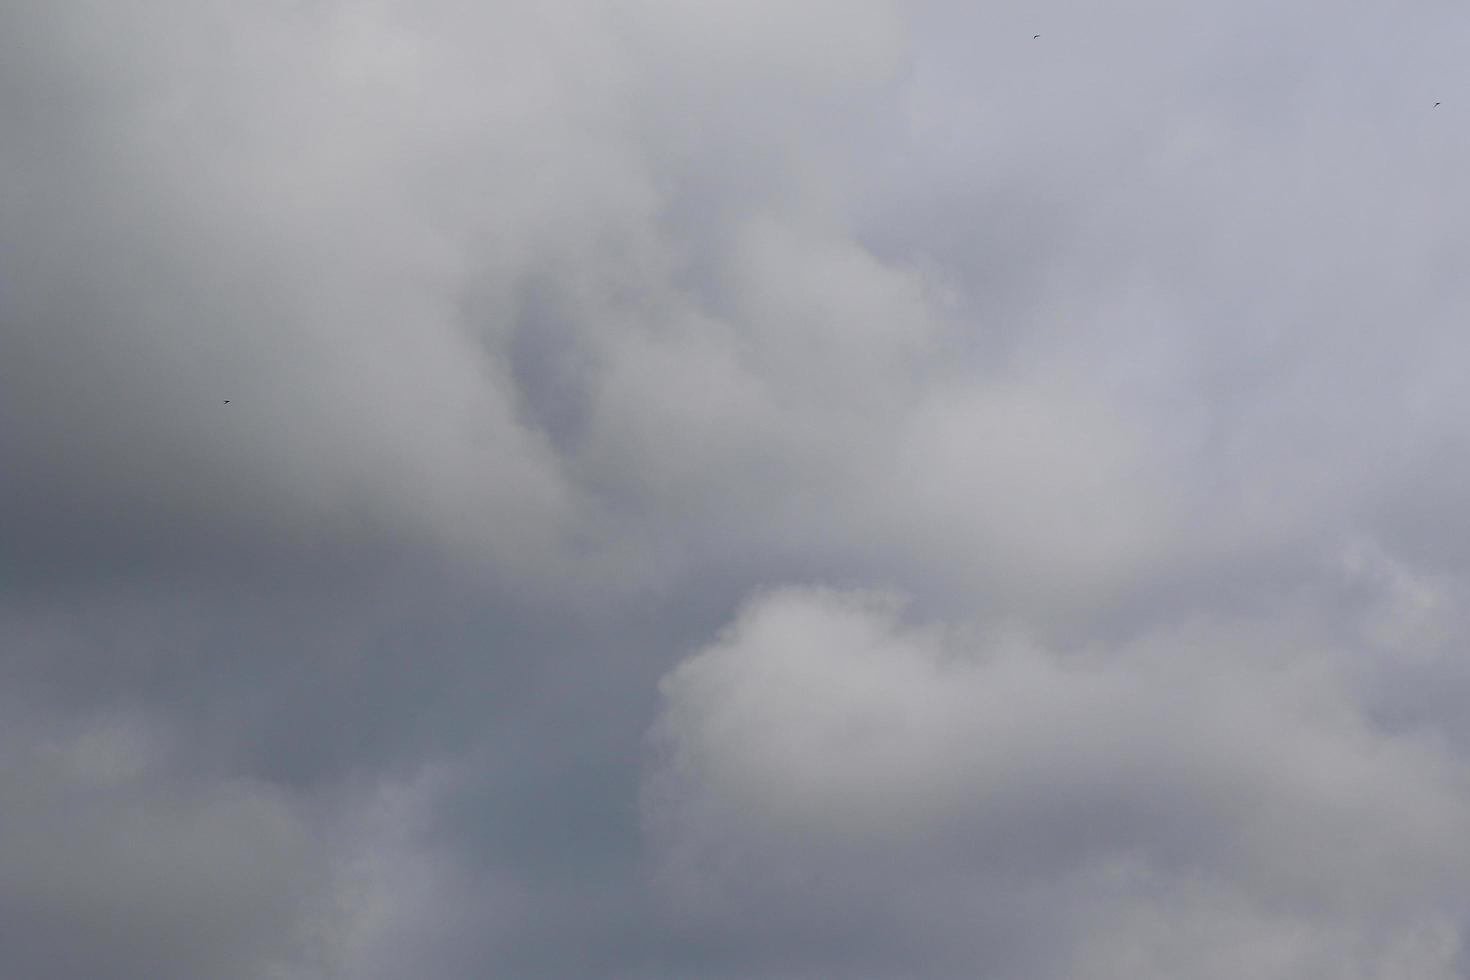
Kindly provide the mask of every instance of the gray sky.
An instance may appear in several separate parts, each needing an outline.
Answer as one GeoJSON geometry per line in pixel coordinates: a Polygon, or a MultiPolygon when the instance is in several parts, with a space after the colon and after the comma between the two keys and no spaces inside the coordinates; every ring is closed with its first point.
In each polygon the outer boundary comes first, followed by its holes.
{"type": "Polygon", "coordinates": [[[1459,4],[1200,3],[518,0],[0,1],[0,974],[56,980],[514,978],[1462,979],[1470,976],[1470,661],[1462,644],[1470,623],[1470,273],[1470,14],[1459,4]]]}

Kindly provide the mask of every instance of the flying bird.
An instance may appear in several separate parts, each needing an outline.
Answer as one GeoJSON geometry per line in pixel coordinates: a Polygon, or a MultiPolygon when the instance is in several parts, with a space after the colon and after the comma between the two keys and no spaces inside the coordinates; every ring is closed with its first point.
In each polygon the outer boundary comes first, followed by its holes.
{"type": "Polygon", "coordinates": [[[229,398],[222,401],[225,404],[229,404],[230,402],[229,398]]]}
{"type": "Polygon", "coordinates": [[[1033,35],[1033,39],[1038,39],[1042,36],[1039,34],[1035,34],[1037,35],[1033,35]]]}

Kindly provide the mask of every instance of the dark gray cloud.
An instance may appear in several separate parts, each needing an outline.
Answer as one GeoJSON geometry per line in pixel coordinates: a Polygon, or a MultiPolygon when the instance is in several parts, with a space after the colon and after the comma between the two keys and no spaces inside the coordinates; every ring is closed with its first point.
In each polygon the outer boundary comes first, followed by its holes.
{"type": "Polygon", "coordinates": [[[257,781],[229,776],[200,777],[177,773],[171,764],[169,739],[146,720],[115,714],[94,715],[83,721],[59,721],[7,703],[4,756],[0,766],[6,813],[6,840],[0,855],[5,884],[0,888],[6,968],[31,976],[70,977],[101,973],[123,977],[256,976],[265,959],[293,953],[326,868],[320,844],[281,792],[257,781]]]}
{"type": "Polygon", "coordinates": [[[1470,83],[1461,65],[1470,22],[1453,4],[1285,12],[1268,5],[859,3],[285,2],[65,2],[0,5],[0,972],[29,976],[402,977],[1227,976],[1464,976],[1469,673],[1461,650],[1470,586],[1464,385],[1470,83]]]}

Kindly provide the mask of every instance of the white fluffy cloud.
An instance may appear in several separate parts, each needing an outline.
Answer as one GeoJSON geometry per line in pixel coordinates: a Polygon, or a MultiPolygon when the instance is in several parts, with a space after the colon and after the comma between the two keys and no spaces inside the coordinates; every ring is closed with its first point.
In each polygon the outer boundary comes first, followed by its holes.
{"type": "Polygon", "coordinates": [[[1431,737],[1379,731],[1359,706],[1339,657],[1316,630],[1288,622],[1206,623],[1166,631],[1120,648],[1051,653],[1019,639],[981,636],[906,623],[892,600],[794,588],[756,598],[720,639],[668,674],[646,801],[651,838],[663,857],[667,885],[693,916],[724,918],[762,935],[791,916],[864,941],[865,929],[883,929],[885,943],[931,950],[938,974],[1224,977],[1242,969],[1259,976],[1456,976],[1466,867],[1456,843],[1470,828],[1470,794],[1464,766],[1431,737]],[[1031,918],[1028,933],[1006,939],[1006,922],[1031,918]],[[1025,948],[1039,932],[1051,937],[1044,948],[1025,948]]]}

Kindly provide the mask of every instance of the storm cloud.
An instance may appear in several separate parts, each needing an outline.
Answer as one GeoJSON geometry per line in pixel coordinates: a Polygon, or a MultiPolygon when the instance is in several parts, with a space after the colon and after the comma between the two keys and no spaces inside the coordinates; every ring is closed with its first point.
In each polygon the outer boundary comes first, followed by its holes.
{"type": "Polygon", "coordinates": [[[1470,303],[1469,17],[1450,3],[1355,8],[1083,3],[801,2],[262,0],[249,2],[0,3],[0,973],[40,977],[1148,977],[1465,977],[1470,903],[1470,672],[1463,647],[1470,599],[1465,311],[1470,303]]]}

